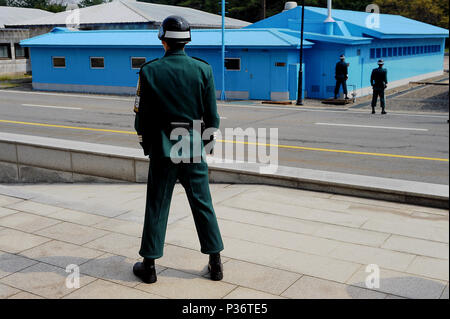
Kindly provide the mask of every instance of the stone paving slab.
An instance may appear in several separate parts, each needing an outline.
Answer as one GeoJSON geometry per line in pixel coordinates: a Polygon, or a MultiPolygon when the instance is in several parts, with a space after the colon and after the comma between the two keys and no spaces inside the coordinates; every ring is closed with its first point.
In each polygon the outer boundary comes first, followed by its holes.
{"type": "Polygon", "coordinates": [[[31,259],[26,258],[20,255],[12,254],[4,252],[0,252],[0,278],[2,278],[26,268],[35,264],[39,262],[38,261],[31,259]]]}
{"type": "Polygon", "coordinates": [[[127,287],[104,280],[99,279],[75,291],[64,297],[64,299],[98,299],[100,295],[102,299],[162,299],[162,297],[160,296],[127,287]]]}
{"type": "Polygon", "coordinates": [[[145,206],[146,184],[94,184],[0,185],[0,298],[229,298],[233,299],[296,298],[370,298],[448,298],[448,211],[432,208],[260,185],[212,184],[211,190],[225,247],[222,256],[224,267],[224,279],[219,282],[209,281],[207,267],[208,256],[201,253],[193,219],[182,186],[176,185],[169,220],[163,257],[156,262],[158,277],[157,283],[149,285],[142,283],[132,272],[132,265],[142,258],[138,255],[145,206]],[[377,264],[380,268],[380,288],[367,289],[365,281],[369,274],[365,271],[367,264],[377,264]],[[68,273],[65,268],[71,264],[80,266],[81,288],[67,288],[65,284],[68,273]]]}
{"type": "Polygon", "coordinates": [[[283,293],[282,296],[298,299],[372,299],[382,299],[386,298],[386,294],[367,289],[347,285],[317,278],[307,276],[303,276],[283,293]]]}
{"type": "Polygon", "coordinates": [[[19,213],[9,215],[4,217],[0,218],[0,225],[2,226],[11,228],[26,232],[33,233],[47,227],[60,223],[60,221],[53,219],[27,213],[17,212],[19,213]]]}
{"type": "MultiPolygon", "coordinates": [[[[446,285],[446,281],[437,280],[415,275],[388,270],[380,268],[380,277],[379,288],[373,288],[374,290],[399,296],[408,298],[423,299],[436,299],[441,297],[446,285]]],[[[365,281],[368,274],[365,269],[361,269],[350,278],[346,283],[355,286],[365,288],[365,281]]]]}

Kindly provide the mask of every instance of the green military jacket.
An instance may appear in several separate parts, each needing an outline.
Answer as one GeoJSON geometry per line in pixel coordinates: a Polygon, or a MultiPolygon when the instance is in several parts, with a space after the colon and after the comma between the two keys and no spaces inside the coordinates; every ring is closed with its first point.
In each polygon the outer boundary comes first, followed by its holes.
{"type": "Polygon", "coordinates": [[[167,51],[162,58],[153,60],[146,63],[140,69],[134,112],[136,112],[135,127],[145,154],[151,157],[171,157],[171,150],[174,144],[180,140],[170,140],[170,122],[191,122],[195,120],[203,120],[206,128],[219,128],[220,120],[217,110],[215,89],[212,68],[205,61],[187,56],[184,50],[167,51]]]}
{"type": "Polygon", "coordinates": [[[385,89],[387,85],[388,81],[387,80],[387,69],[383,68],[375,68],[377,69],[373,69],[371,76],[371,85],[372,85],[374,89],[385,89]]]}

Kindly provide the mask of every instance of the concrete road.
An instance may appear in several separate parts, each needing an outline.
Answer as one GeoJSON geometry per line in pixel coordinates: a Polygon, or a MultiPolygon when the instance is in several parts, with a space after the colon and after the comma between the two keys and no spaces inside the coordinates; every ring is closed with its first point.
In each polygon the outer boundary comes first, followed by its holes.
{"type": "MultiPolygon", "coordinates": [[[[448,113],[421,113],[391,112],[385,116],[368,114],[366,109],[350,108],[346,109],[317,107],[269,106],[251,102],[219,103],[219,112],[222,118],[221,131],[227,128],[278,128],[279,132],[278,148],[280,165],[417,181],[448,185],[449,171],[449,136],[448,113]]],[[[21,134],[27,134],[139,148],[133,128],[134,116],[132,112],[133,97],[125,97],[54,93],[11,90],[0,90],[0,131],[21,134]]]]}

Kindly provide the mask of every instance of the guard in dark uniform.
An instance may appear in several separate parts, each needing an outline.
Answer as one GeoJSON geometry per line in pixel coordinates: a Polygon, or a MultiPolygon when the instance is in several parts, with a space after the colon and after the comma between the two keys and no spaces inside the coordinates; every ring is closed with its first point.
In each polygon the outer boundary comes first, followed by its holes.
{"type": "Polygon", "coordinates": [[[185,136],[175,140],[171,134],[176,129],[184,128],[188,134],[189,147],[194,148],[193,144],[199,142],[204,155],[204,143],[195,138],[196,134],[194,121],[203,121],[203,128],[214,131],[219,128],[220,117],[217,112],[216,94],[211,66],[204,61],[186,55],[184,47],[191,39],[190,24],[183,18],[178,16],[169,16],[162,23],[158,36],[166,51],[164,57],[145,63],[140,69],[136,100],[134,110],[136,114],[135,127],[145,154],[150,156],[146,207],[141,246],[139,253],[144,259],[133,266],[133,273],[147,283],[152,283],[157,280],[154,261],[163,255],[164,244],[171,199],[175,184],[178,179],[187,193],[201,247],[201,252],[209,255],[209,267],[211,280],[222,280],[223,274],[220,253],[224,248],[216,216],[213,208],[208,179],[208,167],[204,156],[194,161],[195,154],[185,155],[185,150],[181,153],[172,150],[185,136]]]}
{"type": "Polygon", "coordinates": [[[388,81],[387,80],[387,70],[383,68],[384,62],[381,58],[378,62],[379,67],[373,70],[371,76],[371,84],[373,88],[372,109],[372,114],[375,114],[375,109],[379,95],[380,99],[380,102],[382,110],[381,114],[386,114],[385,107],[385,90],[387,86],[388,81]]]}
{"type": "Polygon", "coordinates": [[[345,99],[348,99],[348,93],[347,86],[346,82],[348,78],[348,65],[345,61],[345,57],[346,56],[342,55],[340,57],[340,61],[336,64],[335,73],[336,84],[334,94],[334,98],[337,99],[339,93],[340,87],[342,84],[344,95],[345,95],[345,99]]]}

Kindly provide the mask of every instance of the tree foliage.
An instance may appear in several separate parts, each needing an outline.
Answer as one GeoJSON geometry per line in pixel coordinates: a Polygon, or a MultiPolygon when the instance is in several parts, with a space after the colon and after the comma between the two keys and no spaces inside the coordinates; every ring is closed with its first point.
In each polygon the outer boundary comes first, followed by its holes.
{"type": "MultiPolygon", "coordinates": [[[[449,4],[448,0],[333,0],[333,8],[338,9],[344,9],[358,11],[365,11],[367,5],[374,3],[380,6],[381,13],[397,14],[448,29],[449,17],[449,4]]],[[[287,0],[227,0],[227,16],[251,22],[256,22],[262,18],[263,4],[265,1],[266,13],[266,18],[282,11],[287,0]]],[[[185,6],[198,9],[216,14],[220,12],[220,0],[139,0],[141,1],[154,3],[185,6]]],[[[305,5],[312,6],[326,7],[328,0],[305,0],[305,5]]],[[[301,0],[296,2],[300,4],[301,0]]]]}
{"type": "Polygon", "coordinates": [[[375,3],[380,6],[382,13],[398,14],[413,19],[435,25],[448,29],[449,23],[449,0],[375,0],[375,3]]]}
{"type": "MultiPolygon", "coordinates": [[[[380,6],[381,13],[397,14],[427,23],[439,26],[448,29],[449,21],[449,0],[333,0],[333,8],[338,9],[345,9],[359,11],[364,11],[367,5],[374,3],[380,6]]],[[[269,17],[282,11],[287,0],[227,0],[227,5],[226,9],[228,17],[244,20],[250,22],[255,22],[263,18],[264,6],[265,8],[265,17],[269,17]]],[[[190,7],[215,14],[219,14],[221,9],[221,0],[138,0],[141,1],[155,3],[190,7]]],[[[37,8],[56,12],[65,10],[65,5],[59,4],[53,0],[0,0],[0,5],[5,5],[32,8],[37,8]]],[[[78,6],[85,7],[102,3],[112,0],[81,0],[78,6]]],[[[328,0],[305,0],[306,6],[313,6],[326,7],[328,0]]],[[[298,0],[299,5],[302,2],[298,0]]]]}

